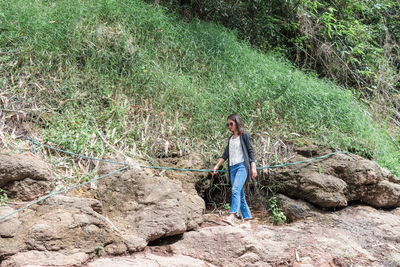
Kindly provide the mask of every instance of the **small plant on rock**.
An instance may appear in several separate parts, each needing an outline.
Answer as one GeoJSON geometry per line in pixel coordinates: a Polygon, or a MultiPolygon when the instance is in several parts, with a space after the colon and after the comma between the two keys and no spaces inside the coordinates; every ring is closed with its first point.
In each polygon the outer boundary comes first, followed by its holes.
{"type": "Polygon", "coordinates": [[[273,215],[269,216],[269,220],[274,224],[282,224],[286,223],[287,219],[285,215],[278,205],[278,202],[276,197],[273,197],[269,199],[268,204],[268,209],[272,214],[273,215]]]}
{"type": "Polygon", "coordinates": [[[223,207],[225,210],[230,210],[230,208],[231,208],[229,203],[225,203],[223,207]]]}
{"type": "Polygon", "coordinates": [[[4,190],[0,188],[0,205],[6,205],[8,201],[8,196],[5,190],[4,190]]]}
{"type": "Polygon", "coordinates": [[[105,251],[104,245],[100,244],[100,245],[96,247],[96,255],[99,257],[103,256],[105,251]]]}

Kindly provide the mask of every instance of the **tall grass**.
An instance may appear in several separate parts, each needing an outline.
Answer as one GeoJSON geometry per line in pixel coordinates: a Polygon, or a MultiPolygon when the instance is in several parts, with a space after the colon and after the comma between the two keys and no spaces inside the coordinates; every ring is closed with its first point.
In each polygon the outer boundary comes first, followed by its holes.
{"type": "Polygon", "coordinates": [[[400,176],[400,151],[387,136],[387,131],[382,125],[373,121],[363,105],[349,92],[329,82],[301,72],[276,54],[262,54],[252,49],[246,44],[237,40],[236,35],[220,26],[202,22],[185,23],[162,9],[136,0],[57,0],[18,0],[0,2],[0,60],[2,92],[3,96],[1,106],[28,109],[37,107],[40,112],[31,112],[31,117],[42,129],[41,135],[48,141],[75,151],[102,154],[110,152],[110,144],[128,153],[141,156],[151,155],[151,148],[156,138],[165,138],[176,144],[179,149],[185,151],[199,151],[209,158],[215,158],[225,143],[225,119],[228,114],[237,113],[242,116],[249,131],[253,133],[287,136],[294,131],[304,139],[334,148],[352,151],[373,158],[400,176]]]}

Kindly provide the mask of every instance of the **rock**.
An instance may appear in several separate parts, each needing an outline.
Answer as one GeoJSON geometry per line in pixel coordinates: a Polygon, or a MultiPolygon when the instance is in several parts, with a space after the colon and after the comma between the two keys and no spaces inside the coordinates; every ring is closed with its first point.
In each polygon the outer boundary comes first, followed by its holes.
{"type": "Polygon", "coordinates": [[[346,183],[342,180],[334,176],[322,174],[314,173],[309,173],[306,177],[302,177],[302,179],[299,179],[299,183],[296,191],[292,191],[292,196],[297,197],[301,197],[310,202],[321,207],[342,207],[347,206],[347,200],[345,194],[346,187],[346,183]]]}
{"type": "MultiPolygon", "coordinates": [[[[366,185],[375,184],[387,178],[384,175],[384,171],[380,168],[378,164],[369,160],[353,155],[352,158],[353,160],[347,162],[340,176],[347,184],[352,185],[366,185]]],[[[336,161],[341,160],[348,160],[347,155],[341,155],[336,157],[335,155],[336,161]]],[[[338,164],[333,161],[331,165],[335,168],[338,164]]]]}
{"type": "Polygon", "coordinates": [[[64,254],[56,252],[38,251],[28,251],[26,252],[22,252],[12,256],[7,260],[1,263],[0,267],[26,267],[33,266],[37,267],[44,266],[60,266],[64,267],[75,266],[80,266],[88,260],[89,256],[86,254],[81,252],[70,254],[64,254]]]}
{"type": "Polygon", "coordinates": [[[375,207],[400,207],[400,184],[393,183],[388,181],[384,180],[373,186],[367,187],[361,199],[362,201],[371,205],[375,207]]]}
{"type": "MultiPolygon", "coordinates": [[[[22,223],[18,218],[18,214],[15,214],[0,222],[0,259],[6,255],[12,255],[20,251],[20,249],[24,247],[23,240],[16,238],[23,228],[22,223]]],[[[12,208],[4,206],[0,206],[0,216],[4,216],[14,211],[12,208]]]]}
{"type": "MultiPolygon", "coordinates": [[[[279,192],[293,198],[302,199],[322,208],[339,208],[347,206],[350,201],[359,201],[367,203],[375,207],[400,207],[400,180],[396,179],[388,170],[380,167],[374,162],[352,154],[336,154],[324,159],[319,159],[308,163],[288,166],[284,168],[276,169],[273,175],[274,183],[279,185],[279,192]]],[[[300,152],[292,161],[302,161],[308,159],[303,155],[319,156],[315,147],[311,147],[309,153],[304,147],[300,152]]]]}
{"type": "Polygon", "coordinates": [[[0,154],[0,187],[4,186],[10,182],[23,180],[27,178],[34,180],[43,181],[47,181],[51,179],[51,174],[49,165],[42,160],[30,153],[25,153],[23,154],[0,154]]]}
{"type": "Polygon", "coordinates": [[[197,258],[218,266],[271,266],[269,263],[279,259],[282,255],[282,251],[287,251],[289,245],[274,238],[274,232],[267,228],[259,228],[257,233],[252,231],[245,230],[238,227],[217,226],[217,227],[202,228],[196,231],[188,232],[184,234],[182,240],[170,245],[171,253],[185,255],[197,258]]]}
{"type": "Polygon", "coordinates": [[[400,249],[398,242],[400,229],[398,223],[399,215],[389,211],[381,211],[367,206],[347,207],[335,213],[319,213],[310,220],[298,221],[284,226],[254,225],[251,229],[228,226],[220,226],[201,228],[190,232],[184,233],[181,239],[165,248],[172,255],[184,255],[199,259],[218,266],[348,266],[352,265],[359,266],[389,266],[384,263],[396,262],[397,253],[400,249]],[[390,258],[381,255],[386,252],[390,258]]]}
{"type": "MultiPolygon", "coordinates": [[[[17,215],[13,215],[8,219],[7,220],[0,224],[0,237],[5,239],[6,238],[11,238],[15,236],[21,227],[21,222],[17,219],[17,215]]],[[[0,206],[0,217],[10,213],[14,211],[15,210],[11,208],[6,206],[0,206]]]]}
{"type": "MultiPolygon", "coordinates": [[[[187,193],[197,195],[196,185],[200,180],[204,180],[205,177],[207,177],[208,173],[202,172],[168,171],[165,174],[165,176],[173,180],[181,182],[183,190],[187,193]]],[[[201,160],[201,155],[195,153],[191,153],[181,157],[177,157],[163,158],[158,160],[159,165],[163,166],[179,168],[200,169],[205,169],[204,163],[202,159],[201,160]]]]}
{"type": "Polygon", "coordinates": [[[24,201],[29,201],[39,197],[45,193],[50,191],[51,187],[50,183],[47,181],[39,181],[28,178],[20,181],[16,181],[7,185],[2,188],[6,190],[7,194],[10,198],[19,200],[24,201]]]}
{"type": "Polygon", "coordinates": [[[286,196],[281,194],[277,194],[277,198],[280,207],[289,221],[290,222],[292,222],[301,219],[305,219],[311,217],[317,216],[320,212],[310,204],[304,201],[292,199],[286,196]]]}
{"type": "Polygon", "coordinates": [[[183,234],[181,238],[160,246],[147,247],[145,252],[126,257],[105,259],[99,259],[87,265],[91,267],[112,266],[197,266],[204,263],[208,266],[263,266],[398,266],[400,249],[399,242],[399,234],[400,230],[398,222],[400,218],[399,208],[391,211],[378,210],[368,206],[351,206],[336,212],[318,213],[312,218],[280,226],[264,225],[253,223],[252,228],[246,228],[227,226],[203,227],[183,234]],[[180,261],[175,265],[175,260],[180,261]]]}
{"type": "MultiPolygon", "coordinates": [[[[41,204],[33,207],[17,214],[12,217],[0,222],[0,229],[5,229],[11,222],[16,220],[18,228],[9,233],[10,238],[0,238],[0,258],[8,257],[19,252],[31,250],[38,251],[57,251],[61,253],[68,254],[79,252],[89,254],[94,254],[100,245],[113,244],[117,247],[125,243],[124,239],[115,231],[109,221],[100,214],[94,211],[92,207],[97,200],[91,199],[85,199],[58,195],[48,199],[41,204]]],[[[121,250],[115,250],[115,254],[122,254],[121,250]]]]}
{"type": "Polygon", "coordinates": [[[50,182],[52,179],[50,166],[45,162],[31,153],[24,153],[22,154],[0,154],[0,187],[6,190],[8,197],[25,201],[34,199],[42,195],[51,189],[51,184],[50,182]]]}
{"type": "MultiPolygon", "coordinates": [[[[65,254],[80,252],[84,253],[91,257],[99,253],[110,255],[115,255],[142,250],[149,241],[165,236],[179,234],[197,227],[202,221],[202,215],[204,208],[204,202],[200,197],[184,192],[179,181],[173,181],[165,177],[156,176],[151,172],[141,169],[139,164],[131,163],[133,167],[128,171],[111,176],[98,182],[98,188],[92,192],[98,199],[57,195],[49,198],[5,220],[0,223],[0,258],[6,258],[18,253],[25,251],[57,252],[65,254]]],[[[109,172],[119,167],[112,164],[106,164],[101,167],[102,172],[109,172]]],[[[5,214],[12,212],[13,208],[1,208],[0,213],[5,214]]],[[[27,177],[24,181],[30,182],[27,177]]]]}
{"type": "Polygon", "coordinates": [[[134,255],[129,257],[108,258],[95,260],[87,265],[89,267],[107,267],[111,266],[126,267],[137,267],[141,266],[152,267],[186,267],[190,266],[197,267],[211,267],[215,266],[204,261],[187,256],[181,255],[172,255],[164,256],[156,255],[149,253],[138,253],[134,255]]]}
{"type": "Polygon", "coordinates": [[[171,180],[165,177],[150,175],[142,170],[134,169],[118,175],[99,181],[95,192],[96,196],[103,203],[105,215],[110,218],[124,235],[132,235],[140,238],[146,242],[157,239],[164,236],[175,235],[197,227],[203,221],[202,216],[205,206],[204,202],[198,195],[184,192],[180,182],[171,180]]]}

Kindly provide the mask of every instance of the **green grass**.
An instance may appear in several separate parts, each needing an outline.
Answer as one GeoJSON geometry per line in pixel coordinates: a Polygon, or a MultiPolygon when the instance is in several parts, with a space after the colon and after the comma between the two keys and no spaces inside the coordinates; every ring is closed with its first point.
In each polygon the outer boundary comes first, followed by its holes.
{"type": "Polygon", "coordinates": [[[214,24],[199,22],[189,23],[167,14],[163,8],[132,0],[68,0],[49,1],[40,0],[0,1],[0,66],[2,91],[7,101],[0,102],[5,107],[12,104],[21,108],[38,108],[40,112],[31,112],[31,117],[42,129],[41,135],[46,141],[77,152],[102,155],[112,151],[99,135],[99,131],[112,146],[117,147],[134,156],[151,156],[151,146],[158,137],[168,139],[184,151],[198,151],[208,158],[215,158],[222,149],[226,137],[225,118],[231,113],[237,113],[242,116],[249,131],[254,134],[267,132],[272,136],[288,136],[293,132],[300,134],[301,139],[335,148],[352,151],[372,158],[400,176],[400,151],[388,137],[383,123],[373,121],[365,108],[351,93],[329,82],[297,70],[289,63],[275,54],[261,54],[237,39],[234,33],[214,24]]]}

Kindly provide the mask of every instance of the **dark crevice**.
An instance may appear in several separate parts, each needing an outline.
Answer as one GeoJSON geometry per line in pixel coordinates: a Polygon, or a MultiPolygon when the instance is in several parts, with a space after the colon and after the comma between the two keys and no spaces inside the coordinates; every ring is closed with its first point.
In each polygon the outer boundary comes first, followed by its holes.
{"type": "Polygon", "coordinates": [[[0,238],[4,238],[4,239],[9,238],[12,239],[10,238],[14,238],[14,236],[4,235],[0,235],[0,238]]]}
{"type": "Polygon", "coordinates": [[[328,212],[333,212],[340,211],[349,207],[360,206],[368,206],[374,208],[378,210],[382,210],[389,211],[396,209],[396,207],[375,207],[370,204],[360,200],[354,200],[348,201],[346,206],[342,207],[322,207],[318,205],[307,201],[308,200],[300,199],[294,199],[304,201],[310,204],[316,208],[318,210],[328,212]]]}
{"type": "Polygon", "coordinates": [[[398,207],[392,206],[394,207],[376,207],[368,203],[364,202],[360,200],[351,200],[353,201],[348,201],[348,206],[346,207],[354,206],[358,206],[360,205],[365,206],[369,206],[378,210],[391,211],[397,208],[398,207]]]}
{"type": "Polygon", "coordinates": [[[206,204],[206,209],[213,209],[220,206],[230,202],[231,186],[227,179],[226,174],[220,174],[220,173],[213,176],[209,175],[205,178],[198,181],[195,186],[197,192],[199,196],[203,198],[206,204]]]}
{"type": "Polygon", "coordinates": [[[161,246],[170,245],[175,243],[183,239],[183,234],[178,234],[176,235],[164,237],[159,238],[149,242],[148,245],[149,246],[161,246]]]}

